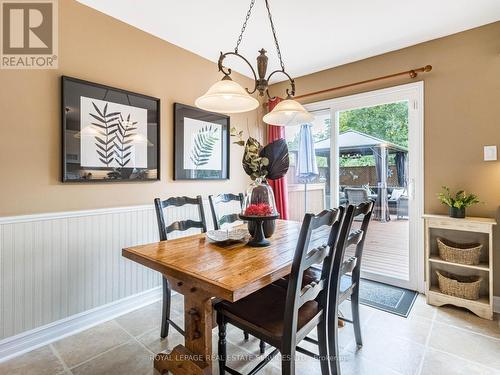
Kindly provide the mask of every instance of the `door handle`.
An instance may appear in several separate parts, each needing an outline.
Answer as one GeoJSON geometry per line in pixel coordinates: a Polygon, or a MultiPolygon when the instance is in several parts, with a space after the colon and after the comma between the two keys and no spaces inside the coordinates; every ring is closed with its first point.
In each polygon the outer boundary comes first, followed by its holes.
{"type": "Polygon", "coordinates": [[[414,200],[415,194],[415,180],[412,178],[410,181],[408,191],[409,198],[410,200],[414,200]]]}

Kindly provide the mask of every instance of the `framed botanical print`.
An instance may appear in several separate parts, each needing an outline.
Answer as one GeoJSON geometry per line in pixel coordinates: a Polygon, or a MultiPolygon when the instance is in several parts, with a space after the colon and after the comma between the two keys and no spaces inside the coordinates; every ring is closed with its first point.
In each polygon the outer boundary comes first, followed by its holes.
{"type": "Polygon", "coordinates": [[[160,99],[82,80],[63,76],[62,81],[62,182],[99,182],[160,180],[160,99]]]}
{"type": "Polygon", "coordinates": [[[214,180],[229,179],[230,116],[209,112],[187,105],[174,103],[174,180],[214,180]]]}

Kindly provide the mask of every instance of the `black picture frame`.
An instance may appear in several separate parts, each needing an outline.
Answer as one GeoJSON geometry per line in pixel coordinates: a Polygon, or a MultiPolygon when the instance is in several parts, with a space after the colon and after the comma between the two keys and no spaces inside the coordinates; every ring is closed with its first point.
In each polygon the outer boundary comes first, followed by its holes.
{"type": "MultiPolygon", "coordinates": [[[[160,181],[160,99],[153,97],[72,77],[61,76],[61,124],[62,128],[61,155],[61,181],[67,183],[125,182],[140,181],[160,181]],[[83,112],[97,119],[100,115],[97,111],[108,116],[122,114],[122,112],[104,113],[104,107],[100,107],[94,103],[106,103],[106,108],[128,108],[131,116],[130,111],[139,111],[142,121],[134,122],[134,117],[122,119],[126,126],[125,135],[117,125],[110,124],[114,118],[100,117],[107,120],[105,128],[99,120],[92,124],[92,131],[84,136],[87,145],[93,137],[96,154],[91,151],[83,152],[82,117],[82,102],[86,106],[91,102],[95,111],[92,116],[88,111],[83,112]],[[82,166],[82,157],[88,159],[89,155],[103,163],[107,161],[106,165],[91,164],[82,166]],[[107,143],[101,143],[96,139],[103,137],[105,131],[107,143]],[[112,138],[113,129],[118,136],[116,140],[112,138]]],[[[86,125],[84,129],[91,128],[86,125]]]]}
{"type": "Polygon", "coordinates": [[[174,103],[174,180],[226,180],[230,178],[230,117],[222,114],[207,111],[191,106],[179,103],[174,103]],[[185,148],[184,136],[185,124],[185,118],[188,118],[208,123],[221,125],[221,146],[220,150],[221,170],[212,169],[214,170],[206,169],[201,170],[195,169],[185,169],[185,159],[191,157],[185,148]]]}

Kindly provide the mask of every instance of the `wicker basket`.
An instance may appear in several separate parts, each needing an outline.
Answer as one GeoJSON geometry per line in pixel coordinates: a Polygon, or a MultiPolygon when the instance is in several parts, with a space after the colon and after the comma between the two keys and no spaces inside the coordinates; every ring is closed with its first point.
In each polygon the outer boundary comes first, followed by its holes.
{"type": "Polygon", "coordinates": [[[439,288],[442,293],[453,296],[470,300],[475,300],[479,299],[479,293],[482,280],[482,277],[478,276],[463,276],[455,275],[439,270],[435,270],[438,278],[439,288]]]}
{"type": "Polygon", "coordinates": [[[469,265],[478,265],[480,261],[481,250],[483,245],[478,243],[461,244],[452,242],[452,241],[441,238],[437,238],[437,242],[439,251],[439,256],[444,260],[450,262],[469,265]]]}

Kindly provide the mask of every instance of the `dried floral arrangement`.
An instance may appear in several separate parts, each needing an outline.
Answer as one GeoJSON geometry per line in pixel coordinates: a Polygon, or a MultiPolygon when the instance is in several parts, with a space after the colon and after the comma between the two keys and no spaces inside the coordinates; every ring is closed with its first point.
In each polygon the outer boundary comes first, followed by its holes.
{"type": "Polygon", "coordinates": [[[263,147],[254,137],[249,137],[245,142],[243,138],[243,131],[239,131],[232,126],[230,135],[239,139],[233,143],[244,147],[244,153],[242,163],[244,171],[249,175],[252,180],[259,178],[263,178],[273,180],[283,177],[287,172],[289,168],[289,154],[287,145],[284,139],[277,140],[263,147]]]}

